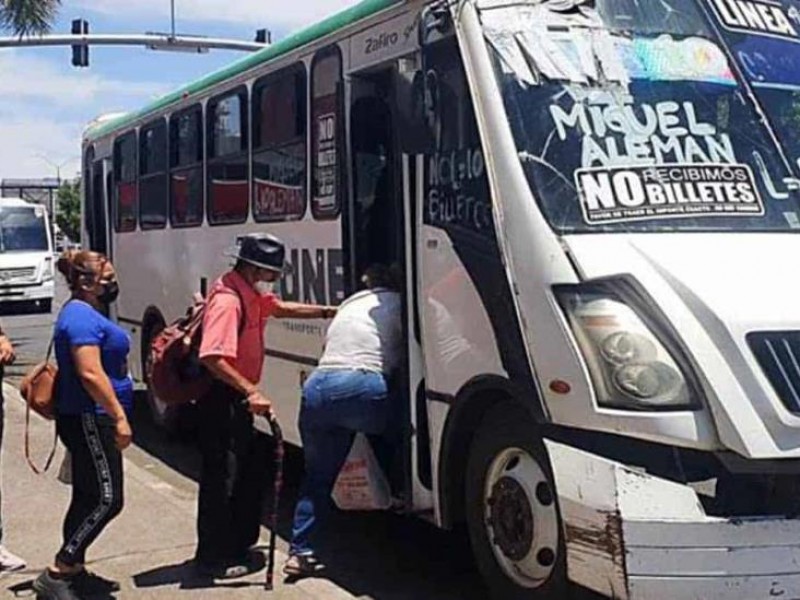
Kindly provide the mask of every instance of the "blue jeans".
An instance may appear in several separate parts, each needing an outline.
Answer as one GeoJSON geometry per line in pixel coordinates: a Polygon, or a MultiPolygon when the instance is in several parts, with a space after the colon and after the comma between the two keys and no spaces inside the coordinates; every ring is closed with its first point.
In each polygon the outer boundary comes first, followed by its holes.
{"type": "Polygon", "coordinates": [[[294,517],[290,555],[313,555],[312,538],[314,532],[331,508],[330,496],[337,476],[348,455],[356,431],[371,435],[381,435],[386,429],[389,412],[388,386],[383,374],[358,370],[316,370],[304,385],[299,421],[299,427],[305,454],[305,475],[294,517]]]}

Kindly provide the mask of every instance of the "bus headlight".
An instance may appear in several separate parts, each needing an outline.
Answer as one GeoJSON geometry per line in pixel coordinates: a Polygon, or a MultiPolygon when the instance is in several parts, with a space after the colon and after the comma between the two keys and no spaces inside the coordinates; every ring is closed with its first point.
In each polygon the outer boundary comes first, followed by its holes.
{"type": "Polygon", "coordinates": [[[608,408],[649,411],[684,410],[698,408],[698,394],[694,392],[689,367],[682,368],[681,362],[662,340],[636,311],[612,291],[600,287],[596,288],[573,288],[558,290],[557,296],[566,314],[573,333],[590,371],[600,405],[608,408]]]}
{"type": "Polygon", "coordinates": [[[46,282],[50,281],[54,279],[53,257],[45,257],[42,268],[42,281],[46,282]]]}

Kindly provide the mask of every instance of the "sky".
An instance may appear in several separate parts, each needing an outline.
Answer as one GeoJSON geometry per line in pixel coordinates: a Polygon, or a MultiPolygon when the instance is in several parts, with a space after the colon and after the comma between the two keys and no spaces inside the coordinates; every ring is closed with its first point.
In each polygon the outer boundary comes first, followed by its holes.
{"type": "MultiPolygon", "coordinates": [[[[141,47],[118,47],[98,46],[90,48],[90,68],[72,68],[70,47],[36,48],[0,48],[0,179],[55,177],[59,171],[62,178],[74,177],[80,170],[81,134],[87,124],[100,115],[134,110],[165,93],[221,67],[243,56],[243,52],[212,50],[206,55],[146,50],[141,47]]],[[[353,4],[356,0],[175,0],[177,33],[253,41],[257,28],[271,29],[274,41],[353,4]]],[[[59,17],[51,33],[69,34],[71,19],[82,18],[88,20],[91,33],[119,34],[126,33],[165,32],[170,30],[170,0],[62,0],[59,17]]]]}

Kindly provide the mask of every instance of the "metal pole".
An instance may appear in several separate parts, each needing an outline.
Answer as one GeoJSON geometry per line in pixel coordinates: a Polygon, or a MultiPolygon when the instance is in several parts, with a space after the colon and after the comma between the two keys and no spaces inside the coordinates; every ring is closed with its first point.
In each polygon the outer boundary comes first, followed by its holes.
{"type": "Polygon", "coordinates": [[[61,168],[61,164],[56,167],[57,173],[57,183],[58,187],[54,199],[52,195],[53,201],[50,213],[54,223],[55,222],[58,206],[61,188],[61,176],[60,172],[61,168]]]}
{"type": "Polygon", "coordinates": [[[175,0],[171,0],[171,36],[174,40],[176,36],[175,15],[175,0]]]}
{"type": "Polygon", "coordinates": [[[65,166],[70,162],[81,157],[76,156],[59,163],[57,163],[51,160],[44,154],[37,154],[36,157],[44,161],[56,170],[57,178],[57,188],[54,193],[51,185],[49,188],[49,208],[48,206],[50,217],[54,223],[58,209],[58,200],[62,183],[61,172],[61,168],[65,166]]]}
{"type": "Polygon", "coordinates": [[[169,34],[97,34],[75,35],[49,35],[28,37],[8,36],[0,37],[0,47],[54,46],[89,45],[114,45],[143,46],[155,49],[182,49],[200,52],[211,48],[220,49],[248,51],[256,51],[266,48],[269,44],[219,38],[207,38],[195,36],[177,36],[171,39],[169,34]]]}

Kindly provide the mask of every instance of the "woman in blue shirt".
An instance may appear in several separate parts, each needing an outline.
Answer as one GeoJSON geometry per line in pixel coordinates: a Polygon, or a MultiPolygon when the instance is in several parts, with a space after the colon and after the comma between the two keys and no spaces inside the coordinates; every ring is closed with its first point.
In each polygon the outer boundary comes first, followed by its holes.
{"type": "Polygon", "coordinates": [[[132,410],[133,388],[127,365],[130,342],[127,333],[104,316],[103,311],[116,299],[119,290],[113,265],[106,257],[98,253],[82,251],[65,253],[58,261],[58,269],[65,277],[72,293],[71,299],[62,308],[55,326],[54,341],[59,372],[56,397],[57,411],[56,425],[59,436],[72,455],[72,500],[63,525],[64,540],[53,565],[42,573],[33,584],[38,597],[56,600],[76,600],[82,596],[119,590],[118,584],[90,573],[85,569],[85,551],[123,507],[123,485],[122,452],[131,442],[132,434],[127,415],[132,410]]]}

